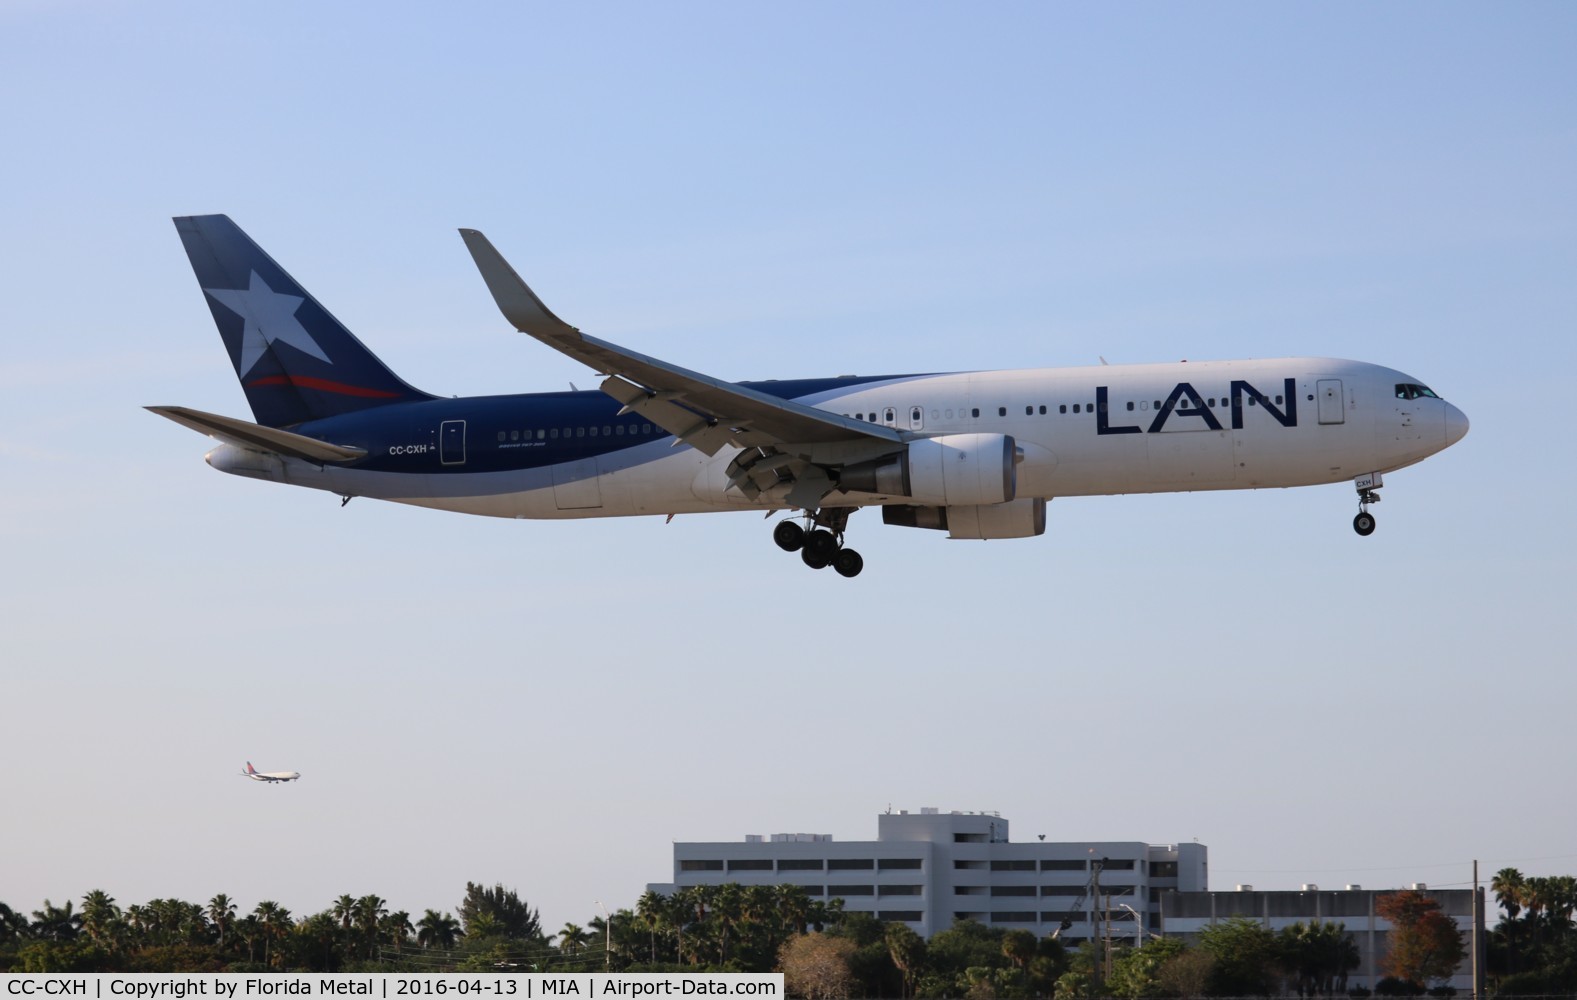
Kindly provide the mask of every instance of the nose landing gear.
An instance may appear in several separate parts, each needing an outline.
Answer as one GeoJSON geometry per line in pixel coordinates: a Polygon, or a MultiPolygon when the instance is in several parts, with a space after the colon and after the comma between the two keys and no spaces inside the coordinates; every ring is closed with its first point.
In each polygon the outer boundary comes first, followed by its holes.
{"type": "Polygon", "coordinates": [[[1359,501],[1359,512],[1353,520],[1353,526],[1356,533],[1365,538],[1374,532],[1376,525],[1376,519],[1368,510],[1368,505],[1380,503],[1381,498],[1377,491],[1384,483],[1379,472],[1359,477],[1355,480],[1359,501]]]}
{"type": "Polygon", "coordinates": [[[858,508],[822,508],[804,514],[805,528],[792,520],[781,521],[773,529],[773,540],[780,548],[788,552],[798,551],[804,564],[813,569],[822,569],[830,565],[841,575],[847,578],[855,577],[863,570],[863,558],[855,550],[843,547],[843,535],[849,515],[858,508]]]}

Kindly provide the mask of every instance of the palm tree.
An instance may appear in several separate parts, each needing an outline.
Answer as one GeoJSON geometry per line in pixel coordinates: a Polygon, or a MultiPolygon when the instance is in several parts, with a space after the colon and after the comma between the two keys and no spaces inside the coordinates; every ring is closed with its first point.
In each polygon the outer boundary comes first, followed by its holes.
{"type": "Polygon", "coordinates": [[[209,920],[218,931],[218,946],[222,952],[224,948],[226,933],[233,924],[237,910],[236,904],[226,895],[222,893],[211,898],[208,904],[207,915],[209,920]]]}
{"type": "Polygon", "coordinates": [[[417,943],[424,948],[440,948],[444,950],[454,949],[460,931],[460,923],[452,914],[446,913],[440,915],[437,910],[427,909],[418,924],[417,943]]]}
{"type": "Polygon", "coordinates": [[[355,901],[355,914],[356,926],[367,945],[367,958],[371,958],[376,945],[381,920],[387,915],[386,900],[374,895],[367,895],[355,901]]]}
{"type": "Polygon", "coordinates": [[[29,924],[26,916],[13,910],[4,903],[0,903],[0,943],[16,940],[24,936],[28,930],[29,924]]]}
{"type": "Polygon", "coordinates": [[[1491,880],[1490,887],[1494,893],[1500,906],[1506,911],[1508,919],[1516,920],[1522,910],[1527,887],[1524,877],[1520,871],[1513,867],[1506,867],[1497,872],[1491,880]]]}
{"type": "Polygon", "coordinates": [[[1297,923],[1282,930],[1278,936],[1281,965],[1296,979],[1299,995],[1330,994],[1345,992],[1347,974],[1361,963],[1361,958],[1357,944],[1346,932],[1344,924],[1313,921],[1297,923]]]}
{"type": "Polygon", "coordinates": [[[395,911],[382,918],[379,922],[379,933],[382,938],[391,942],[397,955],[402,952],[403,946],[414,929],[406,911],[395,911]]]}
{"type": "Polygon", "coordinates": [[[744,895],[743,888],[738,882],[728,882],[717,887],[715,914],[718,923],[719,945],[719,965],[727,962],[730,937],[736,935],[743,919],[744,905],[744,895]]]}
{"type": "Polygon", "coordinates": [[[82,922],[82,916],[73,912],[73,903],[68,900],[64,907],[56,907],[46,897],[42,910],[33,911],[32,937],[42,940],[62,942],[73,940],[76,936],[82,922]]]}
{"type": "Polygon", "coordinates": [[[573,955],[583,948],[589,939],[589,936],[585,929],[574,923],[566,923],[559,933],[560,950],[568,954],[573,955]]]}
{"type": "Polygon", "coordinates": [[[290,925],[290,912],[274,901],[261,901],[253,912],[259,924],[261,933],[265,946],[265,965],[271,965],[271,942],[276,937],[283,937],[285,931],[290,925]]]}
{"type": "Polygon", "coordinates": [[[342,929],[349,930],[353,925],[356,915],[357,900],[349,894],[343,894],[335,900],[331,911],[335,918],[339,920],[342,929]]]}
{"type": "Polygon", "coordinates": [[[121,912],[114,899],[101,890],[93,890],[84,896],[81,917],[82,926],[94,943],[103,946],[112,945],[116,934],[116,925],[120,922],[121,912]]]}
{"type": "MultiPolygon", "coordinates": [[[[905,923],[888,922],[884,936],[890,958],[902,976],[901,995],[906,998],[912,991],[914,980],[925,954],[925,941],[905,923]]],[[[1028,962],[1027,957],[1022,964],[1017,957],[1022,944],[1017,937],[1029,938],[1027,948],[1032,957],[1036,944],[1034,935],[1027,931],[1012,931],[1003,939],[1003,954],[1021,967],[1028,962]],[[1010,945],[1010,939],[1016,943],[1010,945]]]]}
{"type": "Polygon", "coordinates": [[[647,890],[637,901],[636,912],[641,922],[648,930],[650,937],[650,962],[656,964],[656,940],[658,933],[666,927],[667,915],[666,898],[651,890],[647,890]]]}

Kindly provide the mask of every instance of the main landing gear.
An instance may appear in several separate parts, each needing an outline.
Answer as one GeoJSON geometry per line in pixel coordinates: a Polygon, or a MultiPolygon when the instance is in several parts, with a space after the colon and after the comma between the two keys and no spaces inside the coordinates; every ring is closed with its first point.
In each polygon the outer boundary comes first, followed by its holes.
{"type": "Polygon", "coordinates": [[[804,564],[814,569],[822,569],[830,566],[847,579],[856,576],[863,570],[863,558],[855,550],[843,547],[843,536],[849,515],[857,508],[822,508],[804,515],[805,527],[793,520],[780,521],[773,530],[773,540],[782,550],[790,552],[799,551],[804,564]]]}
{"type": "Polygon", "coordinates": [[[1359,512],[1353,520],[1353,528],[1358,535],[1366,537],[1374,532],[1376,525],[1375,516],[1368,511],[1368,504],[1378,504],[1382,499],[1376,491],[1384,484],[1379,472],[1359,477],[1355,480],[1359,499],[1359,512]]]}

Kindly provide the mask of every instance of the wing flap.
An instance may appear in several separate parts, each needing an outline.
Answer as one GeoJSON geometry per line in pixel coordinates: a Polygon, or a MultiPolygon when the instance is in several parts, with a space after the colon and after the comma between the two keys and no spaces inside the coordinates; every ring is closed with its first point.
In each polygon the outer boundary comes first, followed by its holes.
{"type": "Polygon", "coordinates": [[[148,406],[148,410],[205,435],[248,449],[270,452],[318,463],[334,463],[354,461],[367,455],[364,449],[328,443],[306,436],[237,419],[184,407],[170,406],[148,406]]]}

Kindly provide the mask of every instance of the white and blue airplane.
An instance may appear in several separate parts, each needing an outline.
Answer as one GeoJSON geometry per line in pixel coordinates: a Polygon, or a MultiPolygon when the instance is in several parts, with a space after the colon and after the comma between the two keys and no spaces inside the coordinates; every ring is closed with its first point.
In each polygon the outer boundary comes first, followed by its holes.
{"type": "Polygon", "coordinates": [[[174,406],[148,409],[220,441],[205,460],[221,472],[356,496],[481,515],[535,520],[752,510],[790,513],[775,525],[773,540],[811,566],[855,577],[864,560],[844,543],[851,513],[877,506],[885,524],[945,531],[954,539],[1030,538],[1045,531],[1047,502],[1054,497],[1355,484],[1359,511],[1352,524],[1359,535],[1370,535],[1384,474],[1412,465],[1462,439],[1470,426],[1465,415],[1413,376],[1375,364],[1319,357],[733,382],[703,375],[584,334],[550,312],[479,231],[460,232],[498,306],[511,325],[600,373],[600,390],[443,399],[416,389],[394,374],[225,215],[176,218],[176,225],[256,422],[174,406]]]}

